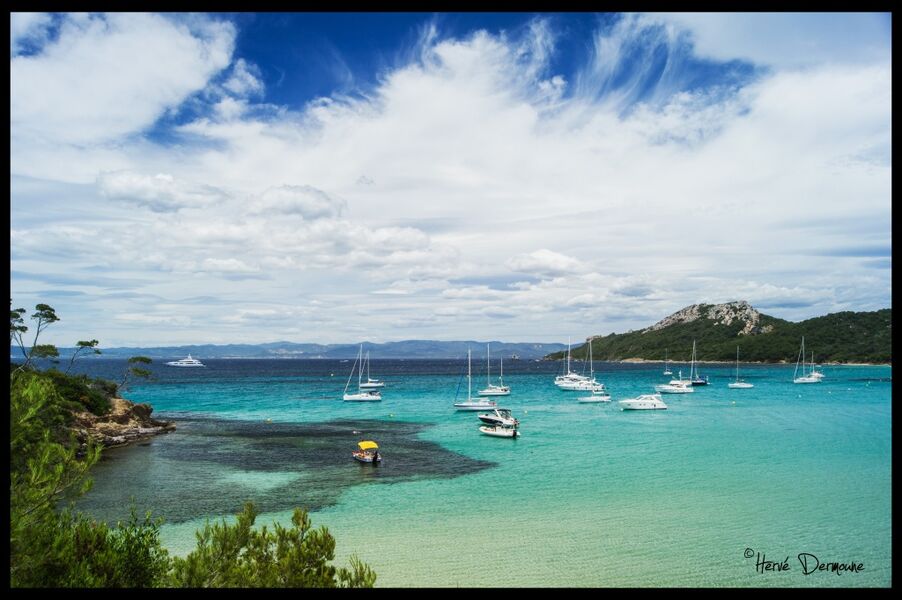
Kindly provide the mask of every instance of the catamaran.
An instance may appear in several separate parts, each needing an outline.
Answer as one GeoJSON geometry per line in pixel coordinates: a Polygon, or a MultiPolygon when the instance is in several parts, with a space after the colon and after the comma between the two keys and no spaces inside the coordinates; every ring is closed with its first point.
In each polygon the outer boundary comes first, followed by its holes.
{"type": "Polygon", "coordinates": [[[490,344],[487,344],[487,388],[478,391],[478,396],[506,396],[510,395],[510,387],[503,384],[503,355],[501,359],[501,374],[499,378],[500,385],[492,384],[490,378],[490,344]]]}
{"type": "Polygon", "coordinates": [[[359,402],[376,401],[381,401],[381,393],[377,390],[362,388],[362,343],[360,349],[353,366],[344,390],[343,397],[343,401],[355,401],[359,402]],[[358,389],[357,393],[348,393],[348,389],[355,369],[358,373],[358,389]]]}
{"type": "Polygon", "coordinates": [[[471,393],[472,389],[471,372],[471,352],[468,347],[468,392],[467,401],[458,403],[454,403],[454,407],[458,410],[490,410],[496,407],[496,402],[492,400],[487,400],[479,398],[473,400],[471,393]]]}
{"type": "Polygon", "coordinates": [[[736,378],[735,382],[729,383],[727,388],[738,389],[745,389],[752,388],[755,386],[753,384],[742,381],[739,378],[739,348],[737,345],[736,368],[736,378]]]}

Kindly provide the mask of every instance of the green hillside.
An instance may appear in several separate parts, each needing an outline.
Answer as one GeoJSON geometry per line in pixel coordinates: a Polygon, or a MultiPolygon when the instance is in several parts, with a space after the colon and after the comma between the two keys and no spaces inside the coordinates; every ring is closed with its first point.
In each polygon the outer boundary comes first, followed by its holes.
{"type": "MultiPolygon", "coordinates": [[[[668,359],[677,363],[690,361],[692,341],[696,339],[698,361],[735,361],[736,345],[740,345],[740,360],[754,362],[796,362],[801,339],[804,335],[808,356],[813,350],[816,362],[861,363],[891,363],[891,308],[870,312],[840,312],[795,323],[761,314],[757,326],[766,330],[771,327],[766,333],[738,335],[745,325],[744,321],[735,320],[728,325],[709,318],[699,318],[691,322],[672,324],[657,330],[594,337],[592,349],[594,361],[616,361],[633,358],[649,360],[664,360],[666,349],[668,359]]],[[[571,352],[574,358],[585,359],[588,347],[584,344],[571,352]]],[[[566,351],[548,355],[545,359],[554,360],[566,358],[566,351]]],[[[710,305],[698,305],[706,309],[710,305]]]]}

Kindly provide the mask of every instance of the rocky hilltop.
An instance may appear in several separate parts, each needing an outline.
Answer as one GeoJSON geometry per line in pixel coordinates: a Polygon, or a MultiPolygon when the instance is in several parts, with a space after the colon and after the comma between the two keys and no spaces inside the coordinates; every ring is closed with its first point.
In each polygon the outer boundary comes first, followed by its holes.
{"type": "Polygon", "coordinates": [[[737,301],[728,303],[712,305],[706,304],[698,304],[689,306],[663,319],[654,325],[641,331],[643,333],[660,330],[673,325],[695,322],[699,319],[708,319],[715,325],[731,326],[736,321],[743,323],[743,327],[738,331],[737,335],[754,335],[773,331],[773,325],[761,325],[762,315],[746,301],[737,301]]]}
{"type": "Polygon", "coordinates": [[[111,411],[106,414],[99,416],[86,411],[77,412],[73,414],[74,419],[70,427],[74,432],[79,443],[83,446],[90,440],[105,447],[120,446],[147,438],[151,436],[176,430],[174,422],[156,420],[151,417],[153,409],[149,404],[132,402],[121,398],[111,398],[111,411]]]}
{"type": "MultiPolygon", "coordinates": [[[[662,361],[666,357],[673,363],[689,362],[693,343],[697,349],[697,359],[701,361],[731,362],[735,360],[738,345],[742,361],[792,363],[797,360],[801,338],[805,337],[807,351],[816,353],[816,360],[828,363],[892,363],[891,308],[868,312],[838,312],[797,322],[792,322],[761,313],[744,300],[722,304],[696,304],[685,307],[645,329],[604,336],[589,336],[586,341],[592,344],[593,358],[599,361],[662,361]]],[[[587,344],[573,349],[572,356],[579,359],[587,356],[587,344]]],[[[566,352],[548,355],[546,359],[559,360],[566,357],[566,352]]]]}

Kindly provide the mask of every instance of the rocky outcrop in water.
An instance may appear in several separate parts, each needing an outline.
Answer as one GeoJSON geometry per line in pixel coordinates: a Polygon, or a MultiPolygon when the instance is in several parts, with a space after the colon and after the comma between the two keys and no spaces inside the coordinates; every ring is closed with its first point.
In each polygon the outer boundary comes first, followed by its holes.
{"type": "Polygon", "coordinates": [[[105,447],[121,446],[153,436],[175,430],[175,422],[155,420],[151,416],[153,409],[148,403],[134,403],[121,398],[112,398],[111,402],[112,408],[106,415],[98,416],[85,411],[74,413],[74,420],[71,426],[79,442],[83,447],[90,440],[105,447]]]}

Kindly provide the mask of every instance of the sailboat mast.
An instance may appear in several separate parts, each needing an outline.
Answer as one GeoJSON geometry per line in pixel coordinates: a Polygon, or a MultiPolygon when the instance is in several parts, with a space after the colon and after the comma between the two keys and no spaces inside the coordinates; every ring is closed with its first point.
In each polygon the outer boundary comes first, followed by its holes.
{"type": "MultiPolygon", "coordinates": [[[[358,369],[358,387],[359,389],[361,384],[362,370],[362,362],[358,369]]],[[[361,344],[359,353],[358,358],[359,361],[362,361],[362,344],[361,344]]]]}
{"type": "Polygon", "coordinates": [[[569,336],[568,337],[568,346],[567,365],[567,369],[568,375],[571,371],[571,367],[570,369],[571,361],[571,340],[569,336]]]}
{"type": "Polygon", "coordinates": [[[739,354],[739,348],[737,345],[736,365],[736,382],[740,381],[739,380],[738,374],[739,354]]]}
{"type": "Polygon", "coordinates": [[[468,347],[468,402],[471,401],[471,352],[468,347]]]}
{"type": "Polygon", "coordinates": [[[487,385],[490,386],[490,344],[487,344],[487,385]]]}

